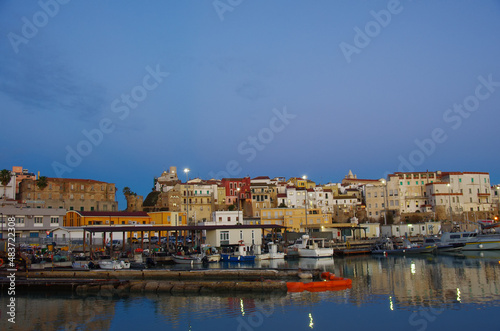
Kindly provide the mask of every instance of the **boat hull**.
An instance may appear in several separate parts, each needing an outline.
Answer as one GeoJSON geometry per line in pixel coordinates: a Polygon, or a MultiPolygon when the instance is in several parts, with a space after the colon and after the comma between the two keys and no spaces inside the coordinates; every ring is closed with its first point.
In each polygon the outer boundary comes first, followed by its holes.
{"type": "Polygon", "coordinates": [[[203,260],[201,256],[173,256],[172,258],[175,263],[182,264],[202,264],[203,262],[203,260]]]}
{"type": "Polygon", "coordinates": [[[435,253],[437,248],[434,246],[430,247],[425,247],[407,248],[388,250],[380,249],[374,250],[373,249],[372,254],[385,254],[398,255],[419,254],[430,254],[435,253]]]}
{"type": "Polygon", "coordinates": [[[311,249],[303,248],[299,248],[298,251],[299,257],[314,258],[328,257],[332,257],[333,255],[333,248],[319,248],[311,249]]]}
{"type": "Polygon", "coordinates": [[[255,260],[255,256],[252,255],[248,256],[233,255],[227,254],[221,254],[221,261],[228,262],[237,262],[241,263],[248,262],[254,262],[255,260]]]}

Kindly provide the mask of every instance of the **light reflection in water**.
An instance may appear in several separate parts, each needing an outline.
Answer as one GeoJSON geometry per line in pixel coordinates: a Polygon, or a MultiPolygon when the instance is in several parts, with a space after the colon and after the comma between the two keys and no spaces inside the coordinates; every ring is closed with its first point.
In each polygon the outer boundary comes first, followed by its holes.
{"type": "MultiPolygon", "coordinates": [[[[90,297],[83,298],[77,295],[57,296],[48,294],[24,296],[20,294],[16,297],[19,321],[40,330],[51,328],[59,329],[118,330],[151,327],[180,329],[209,330],[224,321],[226,329],[255,330],[287,327],[294,329],[303,322],[305,306],[309,319],[309,328],[326,329],[325,323],[331,322],[332,314],[343,317],[336,319],[340,328],[341,321],[364,323],[369,327],[369,318],[360,321],[357,315],[374,312],[394,323],[408,323],[410,313],[416,312],[411,321],[418,324],[422,318],[428,323],[458,323],[459,319],[468,316],[464,311],[471,311],[476,315],[469,316],[470,320],[484,320],[477,315],[500,306],[500,273],[499,256],[483,257],[469,252],[466,256],[427,256],[407,258],[403,257],[379,257],[371,256],[315,261],[286,260],[283,264],[288,268],[297,268],[306,264],[353,280],[352,288],[347,290],[322,292],[306,292],[283,294],[229,294],[216,296],[204,295],[197,296],[154,294],[108,298],[90,297]],[[414,272],[408,274],[408,270],[418,270],[418,278],[414,272]],[[459,316],[449,314],[454,311],[460,311],[459,316]],[[387,310],[387,298],[389,298],[389,310],[387,310]],[[431,314],[433,318],[429,319],[426,314],[431,314]]],[[[0,330],[9,328],[2,312],[0,330]]],[[[5,307],[8,297],[3,295],[0,299],[0,307],[5,307]]]]}
{"type": "Polygon", "coordinates": [[[313,321],[313,318],[311,313],[309,313],[309,326],[312,330],[314,325],[313,321]]]}

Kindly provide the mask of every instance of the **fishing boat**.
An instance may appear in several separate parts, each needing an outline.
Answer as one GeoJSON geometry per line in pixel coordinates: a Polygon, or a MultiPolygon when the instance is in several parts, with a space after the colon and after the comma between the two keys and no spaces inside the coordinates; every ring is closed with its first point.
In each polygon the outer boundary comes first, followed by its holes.
{"type": "Polygon", "coordinates": [[[271,242],[267,244],[268,246],[268,252],[263,253],[262,254],[260,245],[256,245],[255,254],[255,260],[265,260],[284,259],[285,257],[285,253],[283,252],[278,252],[277,245],[271,242]]]}
{"type": "Polygon", "coordinates": [[[303,235],[302,238],[303,239],[302,246],[298,248],[298,253],[299,257],[317,258],[326,257],[333,257],[333,248],[325,247],[325,240],[327,239],[321,238],[311,238],[307,235],[303,235]]]}
{"type": "Polygon", "coordinates": [[[485,250],[500,250],[500,234],[496,233],[487,233],[485,234],[477,232],[447,232],[442,234],[441,239],[442,244],[464,244],[462,251],[485,250]]]}
{"type": "Polygon", "coordinates": [[[118,261],[114,260],[110,260],[104,261],[106,260],[102,260],[98,262],[98,264],[100,269],[110,270],[114,270],[123,269],[123,268],[118,261]]]}
{"type": "Polygon", "coordinates": [[[201,251],[203,256],[207,258],[207,262],[210,263],[214,262],[218,262],[221,260],[221,256],[216,248],[208,244],[202,244],[201,247],[201,251]]]}
{"type": "Polygon", "coordinates": [[[333,248],[325,247],[325,238],[310,238],[309,235],[302,235],[302,237],[296,240],[294,244],[290,246],[285,249],[285,253],[287,257],[305,257],[310,258],[333,257],[333,248]]]}
{"type": "Polygon", "coordinates": [[[113,270],[130,269],[130,262],[114,260],[100,260],[98,264],[101,269],[109,270],[113,270]]]}
{"type": "Polygon", "coordinates": [[[243,263],[248,262],[246,263],[251,263],[255,261],[256,256],[252,254],[249,254],[249,247],[245,246],[245,245],[241,240],[238,246],[238,251],[231,253],[222,253],[221,256],[221,261],[228,262],[238,262],[243,263]]]}
{"type": "Polygon", "coordinates": [[[390,238],[384,238],[375,244],[372,250],[372,254],[397,255],[419,254],[428,253],[435,253],[438,248],[435,246],[421,246],[413,244],[406,238],[403,239],[403,245],[401,246],[396,245],[390,238]]]}
{"type": "MultiPolygon", "coordinates": [[[[182,264],[201,264],[204,262],[204,256],[201,254],[194,254],[192,255],[173,255],[172,258],[175,263],[182,264]]],[[[208,259],[206,257],[205,261],[209,262],[208,261],[208,259]]]]}
{"type": "Polygon", "coordinates": [[[442,243],[441,238],[435,237],[428,237],[424,238],[423,246],[436,246],[437,252],[437,253],[441,253],[458,252],[462,250],[465,245],[465,243],[442,243]]]}

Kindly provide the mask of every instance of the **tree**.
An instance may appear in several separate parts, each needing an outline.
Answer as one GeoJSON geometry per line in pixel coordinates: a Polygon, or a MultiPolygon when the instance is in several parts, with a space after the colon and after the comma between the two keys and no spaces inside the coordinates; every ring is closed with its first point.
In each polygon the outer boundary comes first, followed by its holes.
{"type": "Polygon", "coordinates": [[[38,188],[42,190],[48,186],[48,181],[46,176],[41,176],[36,180],[36,184],[38,188]]]}
{"type": "Polygon", "coordinates": [[[129,187],[124,187],[123,192],[124,195],[127,196],[131,194],[131,191],[129,187]]]}
{"type": "Polygon", "coordinates": [[[277,207],[280,208],[288,208],[286,204],[283,202],[277,207]]]}
{"type": "Polygon", "coordinates": [[[0,171],[0,181],[2,185],[3,187],[4,185],[4,192],[3,197],[6,198],[6,186],[10,183],[12,176],[11,177],[11,172],[6,169],[4,169],[0,171]]]}

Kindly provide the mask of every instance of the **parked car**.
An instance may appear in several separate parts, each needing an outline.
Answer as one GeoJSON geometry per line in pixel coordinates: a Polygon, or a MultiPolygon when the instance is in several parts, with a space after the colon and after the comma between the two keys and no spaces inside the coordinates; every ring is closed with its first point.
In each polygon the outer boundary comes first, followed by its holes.
{"type": "Polygon", "coordinates": [[[152,243],[158,243],[159,239],[157,236],[153,236],[150,238],[151,242],[152,243]]]}

